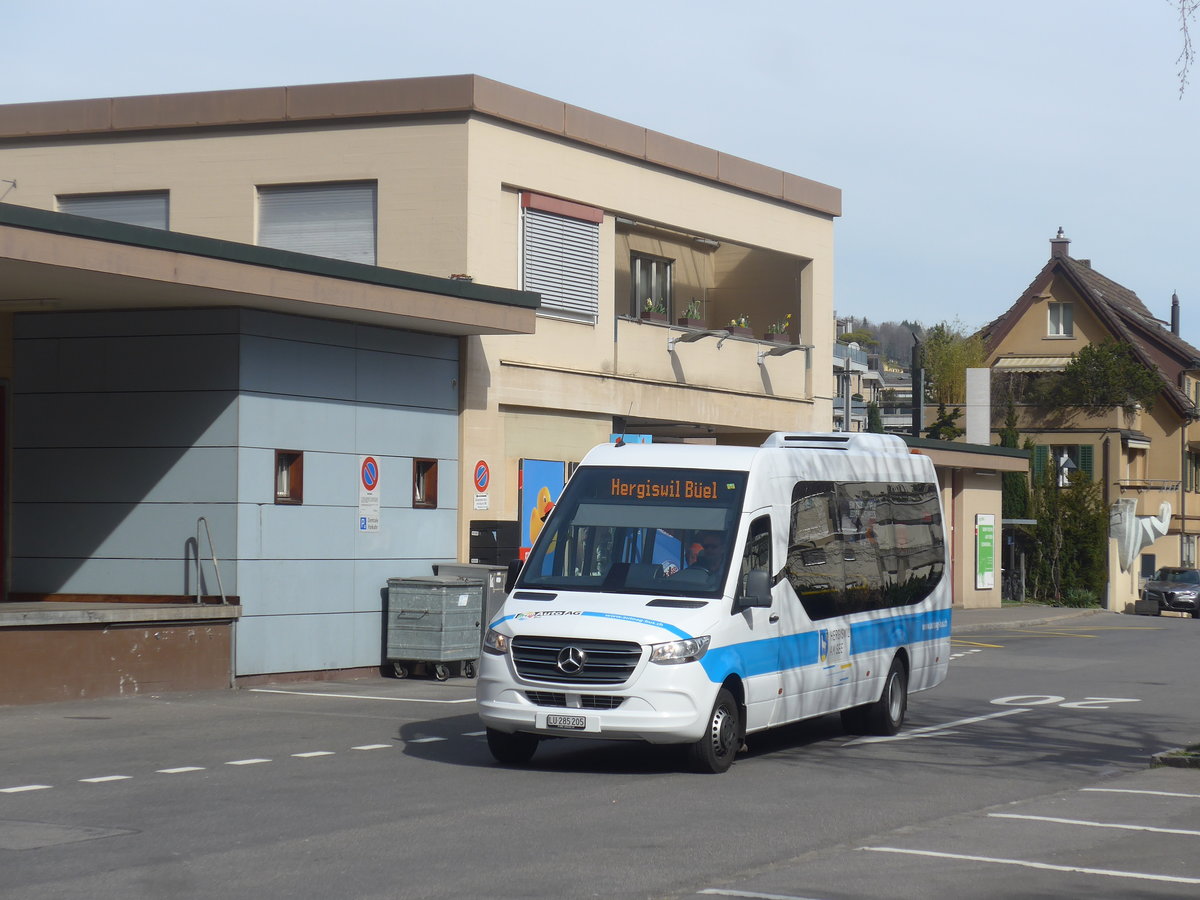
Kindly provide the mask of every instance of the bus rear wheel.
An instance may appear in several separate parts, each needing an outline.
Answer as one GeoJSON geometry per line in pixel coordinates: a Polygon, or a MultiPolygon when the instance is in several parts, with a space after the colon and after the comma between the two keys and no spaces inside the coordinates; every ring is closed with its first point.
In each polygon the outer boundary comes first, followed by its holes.
{"type": "Polygon", "coordinates": [[[897,657],[893,660],[880,697],[877,701],[862,708],[863,723],[867,732],[871,734],[887,736],[895,735],[903,724],[907,708],[907,672],[901,660],[897,657]]]}

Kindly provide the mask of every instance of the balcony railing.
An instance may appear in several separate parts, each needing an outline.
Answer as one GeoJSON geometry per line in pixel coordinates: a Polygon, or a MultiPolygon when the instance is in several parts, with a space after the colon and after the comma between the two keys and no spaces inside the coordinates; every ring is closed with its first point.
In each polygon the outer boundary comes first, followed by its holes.
{"type": "Polygon", "coordinates": [[[1116,482],[1122,490],[1131,490],[1139,492],[1151,491],[1164,492],[1178,492],[1181,483],[1180,479],[1121,479],[1116,482]]]}
{"type": "Polygon", "coordinates": [[[865,350],[849,346],[835,341],[833,349],[833,354],[835,362],[850,363],[860,366],[865,370],[868,363],[868,356],[865,350]]]}

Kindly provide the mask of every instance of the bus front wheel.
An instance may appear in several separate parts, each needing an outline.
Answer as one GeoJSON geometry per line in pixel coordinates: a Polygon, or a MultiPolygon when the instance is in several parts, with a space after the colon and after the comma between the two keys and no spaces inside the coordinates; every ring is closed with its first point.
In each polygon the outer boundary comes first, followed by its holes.
{"type": "Polygon", "coordinates": [[[727,689],[722,688],[718,693],[712,709],[704,736],[697,742],[689,746],[689,760],[694,771],[707,774],[721,774],[729,769],[742,743],[742,730],[740,709],[736,699],[727,689]]]}

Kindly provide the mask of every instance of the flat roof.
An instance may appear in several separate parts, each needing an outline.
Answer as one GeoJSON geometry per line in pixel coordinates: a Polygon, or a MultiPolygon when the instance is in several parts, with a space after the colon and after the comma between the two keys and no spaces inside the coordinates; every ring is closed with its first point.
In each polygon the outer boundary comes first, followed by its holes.
{"type": "Polygon", "coordinates": [[[0,312],[183,307],[243,307],[449,335],[498,334],[532,334],[535,329],[539,294],[180,233],[0,203],[0,312]]]}
{"type": "Polygon", "coordinates": [[[648,129],[473,74],[417,78],[0,105],[0,141],[78,137],[131,132],[298,125],[325,122],[476,114],[490,117],[831,216],[841,216],[841,189],[648,129]]]}

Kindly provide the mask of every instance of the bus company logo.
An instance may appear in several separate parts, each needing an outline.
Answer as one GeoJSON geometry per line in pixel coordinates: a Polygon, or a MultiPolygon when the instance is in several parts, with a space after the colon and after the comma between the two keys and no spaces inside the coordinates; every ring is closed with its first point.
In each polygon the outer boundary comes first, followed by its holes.
{"type": "Polygon", "coordinates": [[[517,613],[514,617],[517,621],[539,618],[543,618],[557,616],[578,616],[582,614],[580,611],[558,610],[544,610],[538,611],[517,613]]]}
{"type": "Polygon", "coordinates": [[[821,630],[819,633],[819,656],[820,662],[824,663],[827,659],[829,646],[828,630],[821,630]]]}

